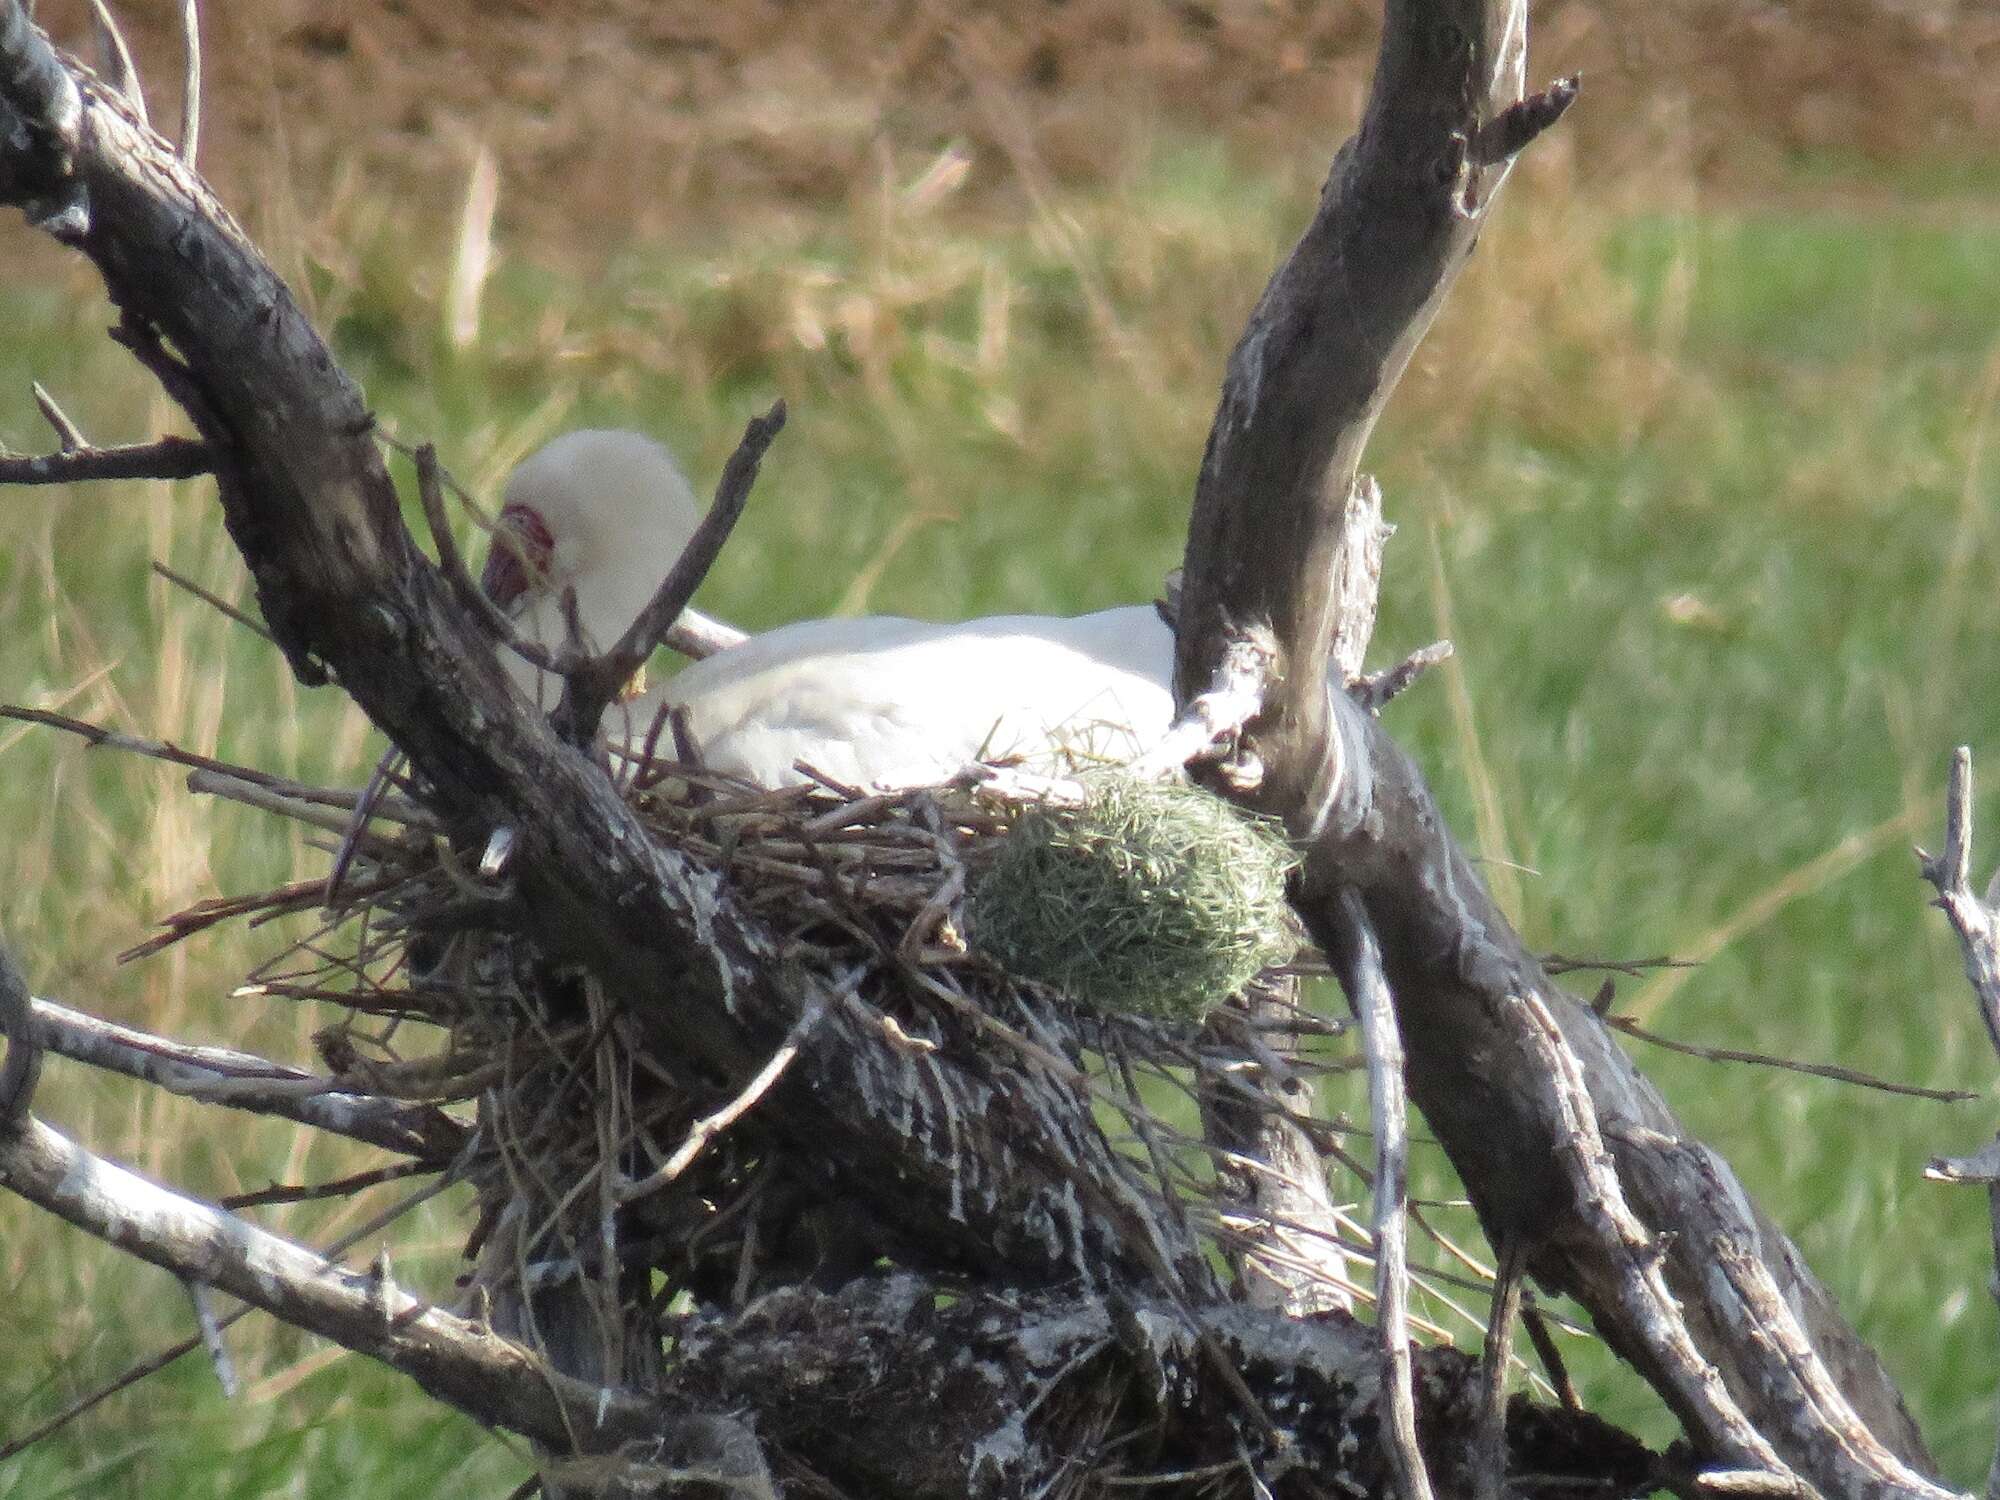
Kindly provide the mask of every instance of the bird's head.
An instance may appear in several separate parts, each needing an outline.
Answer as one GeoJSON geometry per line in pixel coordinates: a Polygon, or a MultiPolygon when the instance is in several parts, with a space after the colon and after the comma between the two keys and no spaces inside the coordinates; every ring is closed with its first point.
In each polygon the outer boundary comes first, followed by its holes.
{"type": "Polygon", "coordinates": [[[684,548],[697,523],[698,509],[688,482],[668,448],[643,434],[621,430],[581,430],[560,435],[523,461],[507,481],[481,584],[502,609],[516,615],[542,601],[558,601],[564,589],[575,586],[582,618],[603,643],[616,637],[650,598],[684,548]]]}

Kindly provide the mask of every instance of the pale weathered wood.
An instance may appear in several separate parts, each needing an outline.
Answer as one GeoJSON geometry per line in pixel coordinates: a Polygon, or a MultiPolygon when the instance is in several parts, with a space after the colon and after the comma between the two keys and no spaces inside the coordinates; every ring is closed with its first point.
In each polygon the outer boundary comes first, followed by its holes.
{"type": "Polygon", "coordinates": [[[194,1099],[211,1099],[234,1108],[286,1119],[402,1154],[447,1160],[464,1144],[465,1127],[436,1109],[342,1091],[338,1083],[234,1049],[183,1044],[103,1020],[38,997],[31,1004],[43,1046],[54,1055],[130,1077],[194,1099]]]}
{"type": "Polygon", "coordinates": [[[1310,932],[1334,956],[1350,941],[1336,906],[1342,888],[1357,888],[1379,937],[1407,1048],[1409,1092],[1459,1172],[1492,1240],[1521,1253],[1538,1281],[1582,1300],[1611,1345],[1640,1369],[1717,1459],[1734,1445],[1676,1392],[1677,1382],[1630,1315],[1629,1260],[1619,1241],[1592,1227],[1564,1166],[1567,1129],[1524,998],[1546,1009],[1575,1057],[1624,1195],[1648,1232],[1663,1235],[1665,1279],[1703,1356],[1717,1364],[1735,1400],[1788,1465],[1830,1494],[1842,1494],[1854,1450],[1891,1494],[1942,1494],[1910,1471],[1935,1471],[1892,1380],[1783,1233],[1757,1208],[1718,1156],[1700,1157],[1714,1185],[1694,1179],[1688,1132],[1591,1010],[1553,986],[1518,939],[1449,833],[1416,767],[1366,711],[1343,697],[1332,704],[1341,747],[1329,757],[1348,770],[1329,806],[1326,827],[1308,858],[1300,905],[1310,932]],[[1775,1303],[1749,1302],[1711,1271],[1725,1248],[1759,1256],[1780,1294],[1775,1303]],[[1810,1347],[1845,1400],[1826,1407],[1819,1399],[1818,1374],[1772,1354],[1776,1347],[1810,1347]],[[1806,1406],[1826,1413],[1827,1426],[1797,1420],[1806,1406]],[[1684,1226],[1680,1216],[1704,1204],[1706,1215],[1684,1226]],[[1767,1314],[1799,1328],[1762,1324],[1767,1314]]]}
{"type": "Polygon", "coordinates": [[[1386,1374],[1384,1442],[1388,1450],[1400,1500],[1430,1500],[1432,1491],[1416,1437],[1408,1316],[1407,1213],[1407,1135],[1401,1040],[1378,946],[1358,898],[1351,890],[1342,896],[1345,917],[1355,940],[1349,948],[1350,965],[1341,979],[1353,1000],[1361,1032],[1370,1086],[1371,1120],[1376,1146],[1372,1218],[1377,1328],[1386,1374]]]}

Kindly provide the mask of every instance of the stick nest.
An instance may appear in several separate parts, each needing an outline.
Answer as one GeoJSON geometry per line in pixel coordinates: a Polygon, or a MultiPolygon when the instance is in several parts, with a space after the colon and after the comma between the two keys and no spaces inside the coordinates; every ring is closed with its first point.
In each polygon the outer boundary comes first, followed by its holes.
{"type": "MultiPolygon", "coordinates": [[[[1241,1182],[1202,1130],[1207,1108],[1270,1109],[1260,1078],[1268,1065],[1296,1078],[1345,1064],[1326,1050],[1342,1028],[1295,1009],[1208,1012],[1225,996],[1297,946],[1282,896],[1291,857],[1278,836],[1202,792],[1142,787],[1091,772],[1081,807],[1052,809],[1024,793],[963,784],[869,796],[825,781],[770,791],[651,759],[607,768],[656,841],[718,877],[739,909],[763,923],[783,964],[847,1019],[846,1044],[880,1049],[880,1063],[857,1058],[855,1079],[894,1075],[899,1057],[957,1100],[1017,1098],[1021,1150],[1083,1173],[1130,1208],[1129,1240],[1190,1247],[1184,1274],[1212,1275],[1196,1242],[1225,1250],[1261,1244],[1241,1182]],[[1270,1047],[1295,1022],[1308,1050],[1278,1064],[1270,1047]],[[1059,957],[1081,935],[1082,961],[1059,957]]],[[[433,1127],[426,1165],[474,1183],[481,1207],[467,1242],[469,1303],[492,1308],[496,1328],[538,1343],[537,1328],[509,1317],[533,1288],[569,1284],[621,1340],[669,1339],[679,1307],[739,1305],[779,1285],[842,1279],[888,1262],[924,1270],[925,1250],[874,1219],[829,1164],[765,1125],[755,1101],[683,1058],[653,1051],[587,974],[532,945],[511,876],[480,874],[482,829],[454,838],[427,807],[422,786],[397,781],[357,827],[354,793],[294,785],[241,767],[198,764],[197,788],[304,821],[349,850],[336,890],[314,881],[204,903],[168,919],[146,953],[227,919],[319,916],[313,929],[250,975],[242,993],[336,1003],[346,1015],[316,1036],[331,1088],[409,1101],[433,1127]]],[[[804,1017],[789,1046],[827,1045],[804,1017]]],[[[996,1166],[967,1162],[969,1194],[996,1166]]]]}

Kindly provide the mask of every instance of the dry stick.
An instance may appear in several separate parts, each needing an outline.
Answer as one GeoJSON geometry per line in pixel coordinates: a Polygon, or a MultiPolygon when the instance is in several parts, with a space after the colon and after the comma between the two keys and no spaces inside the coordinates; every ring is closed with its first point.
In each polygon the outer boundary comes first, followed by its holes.
{"type": "MultiPolygon", "coordinates": [[[[663,637],[663,644],[694,661],[740,645],[749,638],[745,631],[686,607],[663,637]]],[[[431,483],[450,490],[488,526],[480,505],[436,459],[434,448],[426,459],[423,455],[430,445],[411,445],[380,429],[376,434],[385,445],[417,462],[420,498],[425,500],[424,511],[427,523],[434,535],[448,529],[440,495],[434,502],[425,493],[427,467],[434,477],[431,483]]],[[[513,636],[511,623],[503,614],[499,617],[508,627],[501,632],[479,601],[486,598],[459,561],[455,576],[446,570],[454,592],[505,641],[513,636]]],[[[523,652],[524,658],[539,666],[543,663],[523,652]]],[[[454,541],[452,556],[460,557],[454,541]]]]}
{"type": "Polygon", "coordinates": [[[1522,1322],[1543,1364],[1549,1383],[1566,1409],[1577,1412],[1584,1410],[1582,1398],[1573,1381],[1549,1326],[1550,1315],[1533,1305],[1524,1287],[1522,1301],[1522,1322]]]}
{"type": "Polygon", "coordinates": [[[662,644],[691,660],[700,660],[743,643],[750,638],[747,633],[722,621],[701,613],[690,606],[683,609],[680,615],[664,635],[662,644]]]}
{"type": "Polygon", "coordinates": [[[232,1211],[248,1207],[315,1201],[333,1197],[345,1197],[386,1183],[446,1170],[443,1165],[433,1161],[418,1160],[402,1162],[351,1174],[341,1178],[314,1184],[274,1184],[269,1188],[226,1196],[218,1200],[220,1207],[232,1211]]]}
{"type": "Polygon", "coordinates": [[[444,505],[441,479],[442,473],[433,444],[426,442],[408,450],[415,464],[420,503],[439,559],[438,566],[456,600],[475,618],[482,622],[495,640],[506,645],[531,664],[545,671],[557,671],[555,659],[538,644],[520,639],[510,619],[472,577],[459,550],[444,505]]]}
{"type": "Polygon", "coordinates": [[[464,1127],[437,1110],[337,1090],[330,1081],[249,1053],[224,1048],[191,1046],[118,1025],[37,997],[32,1000],[32,1013],[47,1050],[60,1057],[149,1083],[175,1094],[204,1101],[216,1100],[236,1109],[273,1115],[398,1153],[425,1158],[447,1157],[464,1143],[464,1127]],[[302,1082],[328,1086],[317,1094],[296,1092],[302,1082]],[[217,1100],[216,1089],[225,1082],[236,1085],[226,1100],[217,1100]]]}
{"type": "MultiPolygon", "coordinates": [[[[94,748],[114,749],[232,778],[302,802],[337,808],[354,808],[359,794],[352,791],[313,787],[286,777],[186,750],[171,742],[156,740],[108,728],[52,710],[0,704],[0,718],[58,729],[84,739],[94,748]]],[[[378,807],[379,814],[409,825],[434,830],[441,828],[434,816],[406,798],[383,799],[378,807]]]]}
{"type": "Polygon", "coordinates": [[[592,738],[607,706],[653,652],[709,572],[747,504],[765,453],[785,424],[788,412],[782,398],[761,416],[752,418],[721,476],[713,502],[656,593],[612,648],[571,675],[553,718],[559,732],[574,741],[592,738]]]}
{"type": "Polygon", "coordinates": [[[1474,1460],[1475,1500],[1503,1500],[1507,1492],[1506,1375],[1512,1352],[1513,1329],[1521,1307],[1526,1256],[1517,1242],[1500,1248],[1481,1366],[1481,1401],[1474,1460]]]}
{"type": "Polygon", "coordinates": [[[1949,774],[1945,850],[1941,857],[1917,850],[1922,876],[1937,889],[1936,905],[1943,910],[1960,940],[1967,978],[1974,992],[1981,1018],[1996,1049],[2000,1049],[2000,904],[2000,875],[1989,885],[1984,902],[1973,892],[1970,881],[1972,822],[1972,777],[1970,749],[1962,746],[1955,750],[1949,774]]]}
{"type": "Polygon", "coordinates": [[[348,874],[367,832],[368,826],[387,787],[399,769],[402,753],[392,745],[378,760],[368,780],[338,832],[341,836],[325,878],[322,906],[329,910],[336,907],[348,874]]]}
{"type": "Polygon", "coordinates": [[[1413,685],[1425,671],[1451,657],[1455,648],[1450,640],[1440,640],[1416,650],[1396,666],[1363,676],[1353,684],[1351,691],[1356,700],[1372,714],[1378,714],[1385,705],[1413,685]]]}
{"type": "Polygon", "coordinates": [[[804,1012],[762,1068],[724,1106],[694,1122],[681,1144],[658,1169],[641,1179],[617,1185],[616,1200],[624,1205],[667,1187],[688,1169],[713,1139],[748,1112],[786,1072],[825,1013],[828,1001],[823,994],[804,1012]]]}
{"type": "Polygon", "coordinates": [[[78,444],[53,454],[26,455],[0,451],[0,484],[41,485],[96,481],[141,479],[180,480],[215,472],[212,451],[205,442],[170,435],[149,443],[97,448],[78,444]]]}
{"type": "Polygon", "coordinates": [[[1787,1070],[1892,1094],[1943,1102],[1961,1102],[1981,1097],[1976,1091],[1942,1089],[1899,1083],[1838,1065],[1806,1062],[1737,1049],[1706,1047],[1670,1039],[1646,1029],[1630,1018],[1599,1012],[1606,1023],[1618,1031],[1667,1050],[1712,1062],[1736,1062],[1787,1070]]]}
{"type": "MultiPolygon", "coordinates": [[[[1959,939],[1966,976],[1995,1049],[2000,1050],[2000,870],[1989,884],[1983,901],[1971,887],[1971,863],[1973,779],[1970,748],[1962,745],[1953,754],[1948,777],[1945,846],[1941,857],[1917,850],[1921,875],[1937,889],[1936,905],[1944,912],[1959,939]]],[[[1932,1160],[1925,1174],[1935,1180],[1986,1183],[1989,1197],[1989,1216],[1996,1274],[1990,1288],[2000,1300],[2000,1136],[1993,1143],[1971,1158],[1932,1160]]],[[[1996,1443],[1984,1490],[1986,1500],[2000,1500],[2000,1443],[1996,1443]]]]}
{"type": "Polygon", "coordinates": [[[1358,894],[1343,890],[1339,904],[1352,933],[1352,967],[1343,979],[1359,1021],[1368,1065],[1372,1121],[1376,1139],[1376,1168],[1373,1201],[1377,1327],[1385,1368],[1384,1397],[1388,1409],[1381,1431],[1402,1500],[1430,1500],[1432,1493],[1416,1434],[1408,1316],[1408,1281],[1404,1217],[1407,1192],[1402,1048],[1376,936],[1358,894]]]}
{"type": "Polygon", "coordinates": [[[237,1393],[238,1383],[234,1368],[222,1338],[222,1328],[216,1317],[208,1284],[200,1280],[183,1277],[182,1281],[190,1299],[197,1323],[198,1338],[208,1354],[225,1398],[233,1398],[237,1393]]]}
{"type": "Polygon", "coordinates": [[[31,383],[31,392],[39,410],[56,435],[61,453],[67,454],[90,447],[77,425],[67,416],[53,396],[38,380],[31,383]]]}
{"type": "MultiPolygon", "coordinates": [[[[349,815],[287,795],[272,788],[250,781],[235,773],[199,768],[188,772],[187,789],[195,795],[211,795],[312,826],[337,835],[345,835],[353,829],[356,815],[349,815]]],[[[363,829],[358,837],[383,852],[393,851],[395,846],[390,839],[363,829]]]]}
{"type": "Polygon", "coordinates": [[[269,643],[276,645],[275,639],[261,622],[157,559],[150,564],[154,573],[210,606],[231,620],[251,630],[269,643]]]}
{"type": "Polygon", "coordinates": [[[140,124],[150,126],[149,115],[138,75],[124,37],[105,0],[91,0],[93,15],[98,29],[101,49],[109,82],[131,109],[140,124]]]}
{"type": "Polygon", "coordinates": [[[184,48],[184,63],[181,131],[177,151],[179,161],[192,166],[196,160],[199,136],[201,108],[202,66],[198,0],[182,0],[180,18],[184,48]]]}
{"type": "Polygon", "coordinates": [[[7,949],[0,945],[0,1033],[8,1041],[5,1062],[0,1065],[0,1138],[19,1130],[29,1115],[35,1090],[39,1080],[46,1043],[46,1028],[36,1013],[25,980],[7,949]]]}

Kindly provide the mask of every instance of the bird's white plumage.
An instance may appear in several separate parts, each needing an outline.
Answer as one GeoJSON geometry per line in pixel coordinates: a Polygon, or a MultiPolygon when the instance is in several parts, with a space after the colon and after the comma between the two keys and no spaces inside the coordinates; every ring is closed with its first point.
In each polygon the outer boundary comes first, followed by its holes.
{"type": "MultiPolygon", "coordinates": [[[[651,599],[697,526],[700,512],[689,484],[670,451],[643,434],[621,430],[581,430],[560,435],[515,468],[503,491],[503,517],[517,506],[538,518],[551,545],[545,558],[537,559],[543,574],[522,598],[514,623],[520,637],[554,652],[565,644],[562,593],[574,586],[585,648],[602,651],[612,645],[651,599]]],[[[553,708],[561,695],[561,682],[509,651],[502,656],[515,683],[545,710],[553,708]]]]}
{"type": "Polygon", "coordinates": [[[662,702],[686,707],[693,739],[708,766],[772,786],[798,781],[800,761],[845,783],[898,787],[942,781],[976,760],[1021,760],[1033,768],[1054,769],[1059,758],[1128,760],[1164,733],[1172,717],[1172,634],[1150,607],[1127,607],[1076,617],[1002,616],[945,624],[891,617],[811,621],[781,627],[691,666],[632,706],[632,722],[643,727],[662,702]]]}
{"type": "MultiPolygon", "coordinates": [[[[800,761],[843,782],[874,787],[909,787],[946,779],[976,759],[1017,759],[1048,770],[1064,755],[1125,760],[1151,745],[1172,720],[1172,633],[1149,605],[1072,617],[1002,616],[948,624],[890,617],[815,620],[783,626],[693,664],[638,699],[608,711],[607,730],[630,741],[643,738],[663,705],[685,707],[693,739],[708,767],[772,786],[797,782],[800,761]]],[[[635,433],[571,433],[524,461],[507,486],[506,502],[533,510],[552,542],[544,590],[521,611],[525,634],[556,645],[563,639],[560,592],[574,585],[582,624],[600,645],[615,639],[646,603],[693,531],[696,515],[686,481],[666,449],[635,433]]],[[[538,687],[545,707],[553,704],[555,684],[538,687]]],[[[516,676],[533,695],[536,672],[516,676]]]]}

